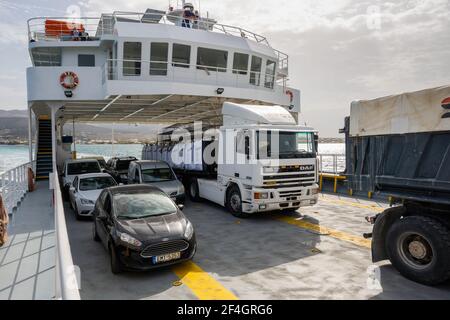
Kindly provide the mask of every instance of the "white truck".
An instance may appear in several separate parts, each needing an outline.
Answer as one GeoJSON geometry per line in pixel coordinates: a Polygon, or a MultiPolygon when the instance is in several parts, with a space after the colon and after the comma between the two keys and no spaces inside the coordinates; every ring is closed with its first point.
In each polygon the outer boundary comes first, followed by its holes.
{"type": "Polygon", "coordinates": [[[163,138],[156,144],[144,146],[142,158],[148,160],[162,160],[169,163],[185,185],[191,200],[198,201],[205,199],[226,207],[234,216],[242,218],[255,213],[280,210],[296,210],[301,207],[315,205],[318,200],[318,187],[317,136],[312,128],[299,126],[294,118],[285,108],[278,106],[245,105],[225,102],[222,109],[223,125],[219,129],[203,131],[199,134],[190,132],[181,139],[175,132],[167,132],[173,137],[169,140],[163,138]]]}

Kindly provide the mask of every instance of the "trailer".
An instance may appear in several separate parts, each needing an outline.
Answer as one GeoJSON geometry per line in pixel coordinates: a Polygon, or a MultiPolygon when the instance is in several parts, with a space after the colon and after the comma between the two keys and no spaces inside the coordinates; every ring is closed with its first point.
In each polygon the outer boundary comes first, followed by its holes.
{"type": "Polygon", "coordinates": [[[346,139],[346,172],[348,187],[355,192],[362,192],[382,195],[389,197],[393,206],[375,217],[370,217],[370,222],[374,223],[373,233],[367,236],[372,238],[372,256],[373,262],[389,260],[400,273],[411,280],[428,285],[435,285],[450,279],[450,86],[446,86],[367,101],[357,101],[352,103],[350,117],[346,119],[345,129],[346,139]]]}
{"type": "Polygon", "coordinates": [[[183,182],[192,201],[208,200],[228,208],[234,216],[242,218],[256,213],[280,210],[297,210],[301,207],[316,205],[318,198],[317,134],[312,128],[299,126],[288,110],[281,106],[263,105],[248,105],[225,102],[222,110],[223,126],[200,131],[187,128],[172,127],[161,134],[156,144],[144,147],[142,158],[146,160],[161,160],[166,159],[183,182]],[[183,128],[187,133],[180,137],[175,133],[183,128]]]}

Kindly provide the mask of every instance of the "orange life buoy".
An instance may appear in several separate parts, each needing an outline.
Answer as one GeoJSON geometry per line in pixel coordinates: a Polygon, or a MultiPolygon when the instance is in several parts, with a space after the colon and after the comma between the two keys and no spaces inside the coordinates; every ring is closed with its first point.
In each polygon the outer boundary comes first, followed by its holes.
{"type": "Polygon", "coordinates": [[[66,89],[75,89],[79,84],[79,79],[76,73],[69,71],[68,71],[61,74],[60,79],[60,84],[66,89]]]}

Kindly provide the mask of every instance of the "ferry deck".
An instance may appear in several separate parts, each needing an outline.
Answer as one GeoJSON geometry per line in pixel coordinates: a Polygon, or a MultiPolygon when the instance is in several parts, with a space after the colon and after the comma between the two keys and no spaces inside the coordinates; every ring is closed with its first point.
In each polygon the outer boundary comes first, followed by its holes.
{"type": "MultiPolygon", "coordinates": [[[[288,72],[288,57],[270,46],[266,38],[240,28],[221,25],[211,20],[202,20],[197,30],[179,27],[177,18],[150,10],[143,14],[117,13],[69,24],[86,33],[75,40],[63,19],[37,18],[29,21],[30,54],[34,65],[27,70],[29,111],[30,162],[1,176],[1,187],[10,212],[9,240],[0,250],[0,299],[243,299],[450,299],[450,284],[434,287],[426,287],[405,279],[388,264],[371,265],[370,241],[362,237],[371,230],[372,226],[365,221],[365,217],[382,211],[389,206],[387,202],[338,195],[332,192],[323,192],[317,205],[292,214],[270,213],[243,220],[236,219],[223,208],[209,202],[187,203],[184,212],[195,225],[199,247],[193,261],[172,267],[143,273],[128,272],[115,276],[110,272],[108,253],[92,239],[92,224],[91,220],[77,221],[73,212],[63,200],[56,172],[59,164],[70,155],[70,143],[65,143],[61,133],[64,124],[75,122],[138,123],[175,124],[202,120],[211,125],[218,125],[219,109],[224,101],[253,104],[274,104],[284,106],[297,118],[300,111],[300,91],[287,86],[288,72]],[[29,167],[35,170],[37,183],[35,192],[26,192],[29,167]],[[31,148],[33,115],[36,122],[37,149],[31,148]],[[152,44],[161,44],[162,38],[166,42],[152,53],[152,44]]],[[[331,175],[336,192],[340,177],[331,175]]]]}

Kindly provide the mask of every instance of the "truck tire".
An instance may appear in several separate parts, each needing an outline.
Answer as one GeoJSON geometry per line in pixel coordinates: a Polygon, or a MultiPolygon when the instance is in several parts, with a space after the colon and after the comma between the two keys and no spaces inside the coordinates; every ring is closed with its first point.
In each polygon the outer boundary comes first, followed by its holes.
{"type": "Polygon", "coordinates": [[[200,198],[198,182],[196,178],[192,178],[194,179],[190,179],[189,184],[189,196],[192,202],[201,202],[201,198],[200,198]]]}
{"type": "Polygon", "coordinates": [[[242,197],[238,186],[234,185],[228,189],[226,197],[226,208],[230,211],[232,215],[238,218],[248,218],[249,214],[242,212],[242,197]]]}
{"type": "Polygon", "coordinates": [[[426,285],[436,285],[450,279],[450,234],[448,228],[440,222],[430,217],[418,216],[408,216],[395,222],[389,230],[386,237],[386,250],[392,264],[402,275],[411,280],[426,285]]]}

